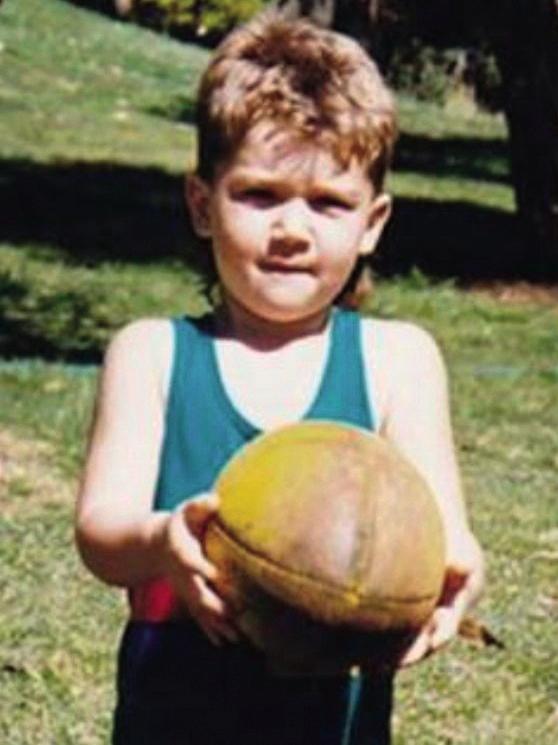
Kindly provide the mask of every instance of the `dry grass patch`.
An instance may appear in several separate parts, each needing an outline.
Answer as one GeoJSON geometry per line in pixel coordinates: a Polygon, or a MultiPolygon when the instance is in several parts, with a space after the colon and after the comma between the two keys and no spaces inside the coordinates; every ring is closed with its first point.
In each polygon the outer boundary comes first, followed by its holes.
{"type": "Polygon", "coordinates": [[[4,517],[23,516],[41,505],[70,504],[74,498],[76,490],[76,481],[63,474],[54,459],[54,446],[47,442],[28,439],[12,431],[0,431],[0,500],[2,501],[4,517]]]}

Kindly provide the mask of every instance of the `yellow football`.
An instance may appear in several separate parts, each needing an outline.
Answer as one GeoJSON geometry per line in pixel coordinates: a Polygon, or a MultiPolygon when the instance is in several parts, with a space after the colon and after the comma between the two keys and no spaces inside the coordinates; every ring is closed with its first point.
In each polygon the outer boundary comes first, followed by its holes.
{"type": "Polygon", "coordinates": [[[295,673],[339,673],[357,665],[375,668],[394,666],[435,607],[442,588],[445,563],[444,529],[435,498],[417,470],[382,437],[352,426],[326,421],[304,421],[258,437],[235,455],[220,474],[214,487],[220,498],[219,514],[210,522],[205,537],[205,552],[220,570],[218,589],[236,610],[239,629],[267,655],[272,668],[295,673]]]}

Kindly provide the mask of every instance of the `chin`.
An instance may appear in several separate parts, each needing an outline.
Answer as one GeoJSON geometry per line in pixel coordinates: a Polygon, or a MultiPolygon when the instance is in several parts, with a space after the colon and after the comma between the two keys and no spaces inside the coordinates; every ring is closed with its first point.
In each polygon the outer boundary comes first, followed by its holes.
{"type": "Polygon", "coordinates": [[[280,324],[295,323],[328,312],[339,292],[337,285],[331,288],[320,288],[320,292],[316,292],[316,287],[300,286],[295,287],[291,286],[276,286],[265,292],[259,292],[251,288],[242,293],[226,293],[226,302],[238,308],[251,316],[264,322],[280,324]]]}
{"type": "Polygon", "coordinates": [[[292,303],[288,304],[284,304],[276,303],[265,306],[254,307],[250,312],[260,318],[271,323],[284,324],[290,324],[302,321],[306,319],[315,317],[321,314],[327,314],[333,302],[314,302],[303,303],[301,302],[296,304],[292,303]]]}

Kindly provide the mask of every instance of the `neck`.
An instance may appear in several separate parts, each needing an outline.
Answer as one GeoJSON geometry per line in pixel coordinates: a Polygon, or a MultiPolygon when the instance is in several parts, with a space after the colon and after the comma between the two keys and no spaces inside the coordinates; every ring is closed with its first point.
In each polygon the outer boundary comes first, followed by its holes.
{"type": "Polygon", "coordinates": [[[328,307],[310,315],[293,320],[281,321],[270,320],[256,315],[237,301],[230,298],[224,298],[223,304],[218,308],[216,314],[217,332],[224,337],[234,338],[253,348],[263,351],[276,349],[298,339],[313,335],[317,335],[324,331],[330,318],[330,308],[328,307]]]}

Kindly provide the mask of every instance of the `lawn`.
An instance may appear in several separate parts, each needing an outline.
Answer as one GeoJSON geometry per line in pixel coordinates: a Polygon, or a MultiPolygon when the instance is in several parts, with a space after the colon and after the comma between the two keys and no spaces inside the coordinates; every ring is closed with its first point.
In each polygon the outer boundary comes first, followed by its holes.
{"type": "MultiPolygon", "coordinates": [[[[137,315],[198,312],[205,306],[196,276],[182,258],[189,236],[181,206],[181,175],[195,142],[191,122],[193,92],[206,52],[79,9],[60,0],[18,0],[0,8],[0,158],[0,198],[7,209],[0,228],[0,446],[4,475],[0,485],[0,740],[15,745],[101,745],[107,742],[113,695],[114,655],[126,609],[121,593],[102,587],[81,568],[72,544],[72,510],[102,348],[114,329],[137,315]]],[[[450,107],[443,109],[406,99],[401,102],[402,139],[391,186],[400,216],[383,248],[385,267],[394,267],[397,246],[410,258],[414,243],[425,243],[419,271],[380,281],[364,312],[411,319],[429,328],[440,341],[450,369],[455,432],[472,521],[488,557],[488,590],[477,612],[506,644],[506,650],[478,649],[462,641],[399,678],[395,727],[395,745],[554,745],[558,740],[558,371],[557,310],[550,305],[510,304],[459,289],[446,266],[436,265],[436,282],[425,275],[441,242],[461,261],[495,239],[501,247],[513,230],[502,121],[498,117],[450,107]]]]}

